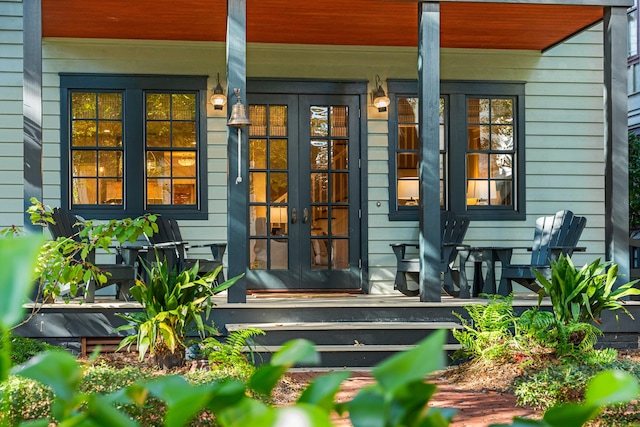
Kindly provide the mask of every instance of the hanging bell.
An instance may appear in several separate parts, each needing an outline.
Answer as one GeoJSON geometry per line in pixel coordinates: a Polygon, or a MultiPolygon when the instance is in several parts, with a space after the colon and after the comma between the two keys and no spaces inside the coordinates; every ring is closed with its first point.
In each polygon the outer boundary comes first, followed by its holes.
{"type": "Polygon", "coordinates": [[[246,112],[246,107],[242,104],[240,94],[240,89],[236,88],[234,90],[237,100],[236,104],[233,105],[230,117],[228,121],[228,126],[239,127],[250,126],[251,122],[248,118],[246,112]]]}

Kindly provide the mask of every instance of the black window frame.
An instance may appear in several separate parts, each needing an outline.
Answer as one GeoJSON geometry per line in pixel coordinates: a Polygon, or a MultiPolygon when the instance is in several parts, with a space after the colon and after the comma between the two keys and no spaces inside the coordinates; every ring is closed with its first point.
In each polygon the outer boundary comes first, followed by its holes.
{"type": "MultiPolygon", "coordinates": [[[[445,99],[445,105],[449,108],[445,109],[444,178],[444,198],[445,204],[442,209],[469,216],[472,220],[526,220],[525,120],[525,82],[508,82],[442,81],[440,85],[440,97],[445,99]],[[467,99],[478,97],[508,97],[514,99],[514,112],[516,116],[514,126],[515,143],[514,178],[514,195],[513,206],[467,206],[466,195],[466,155],[468,151],[467,130],[468,126],[467,107],[467,99]]],[[[397,206],[397,164],[396,155],[398,140],[397,130],[398,122],[396,105],[398,97],[417,97],[418,83],[414,80],[388,79],[387,84],[390,101],[388,122],[389,142],[388,160],[389,164],[389,221],[417,221],[419,217],[419,206],[397,206]]]]}
{"type": "Polygon", "coordinates": [[[138,216],[147,213],[156,213],[179,219],[208,219],[207,149],[207,76],[183,75],[136,75],[112,74],[60,73],[61,135],[61,205],[81,216],[93,219],[114,219],[138,216]],[[71,188],[72,180],[70,167],[71,139],[71,94],[78,91],[105,92],[121,92],[123,96],[123,142],[124,150],[123,205],[73,205],[71,197],[71,188]],[[145,122],[144,106],[146,92],[161,93],[194,93],[196,97],[196,118],[197,174],[196,205],[153,205],[145,206],[145,146],[144,142],[145,122]]]}

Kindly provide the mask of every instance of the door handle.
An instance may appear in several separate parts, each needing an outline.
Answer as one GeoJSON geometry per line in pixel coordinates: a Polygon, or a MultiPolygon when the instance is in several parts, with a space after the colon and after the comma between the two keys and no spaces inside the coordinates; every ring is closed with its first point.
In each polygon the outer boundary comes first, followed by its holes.
{"type": "Polygon", "coordinates": [[[294,224],[297,222],[297,209],[295,208],[294,207],[291,211],[291,223],[294,224]]]}
{"type": "Polygon", "coordinates": [[[307,223],[309,219],[309,212],[307,208],[304,208],[303,211],[303,223],[307,223]]]}

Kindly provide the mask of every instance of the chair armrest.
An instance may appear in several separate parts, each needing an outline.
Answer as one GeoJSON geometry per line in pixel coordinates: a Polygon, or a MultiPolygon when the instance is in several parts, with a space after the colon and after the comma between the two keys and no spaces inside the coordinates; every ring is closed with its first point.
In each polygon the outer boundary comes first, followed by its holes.
{"type": "Polygon", "coordinates": [[[404,247],[404,248],[408,247],[412,247],[419,248],[419,244],[409,243],[392,243],[394,244],[390,244],[390,246],[395,247],[404,247]]]}
{"type": "Polygon", "coordinates": [[[552,251],[556,251],[569,250],[576,252],[582,252],[586,251],[586,247],[563,246],[551,246],[548,248],[552,251]]]}

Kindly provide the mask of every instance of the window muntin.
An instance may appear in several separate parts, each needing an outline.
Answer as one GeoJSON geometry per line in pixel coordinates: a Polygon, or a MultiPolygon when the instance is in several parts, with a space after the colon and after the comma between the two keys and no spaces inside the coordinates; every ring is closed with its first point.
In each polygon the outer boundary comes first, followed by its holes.
{"type": "Polygon", "coordinates": [[[96,219],[114,218],[140,215],[146,212],[160,213],[187,219],[205,219],[207,210],[206,159],[206,76],[153,76],[70,74],[62,73],[60,77],[62,109],[61,120],[62,160],[62,203],[76,213],[96,219]]]}
{"type": "Polygon", "coordinates": [[[197,170],[196,166],[197,152],[197,134],[196,93],[158,93],[146,92],[145,97],[145,103],[146,201],[147,205],[196,205],[197,199],[197,170]]]}
{"type": "Polygon", "coordinates": [[[513,161],[515,154],[514,116],[514,98],[485,98],[467,97],[468,118],[467,123],[468,144],[466,158],[466,184],[467,194],[466,201],[467,207],[483,205],[504,206],[513,206],[513,161]]]}
{"type": "MultiPolygon", "coordinates": [[[[399,96],[396,98],[397,104],[397,136],[398,140],[396,154],[397,176],[396,200],[398,208],[402,210],[404,206],[417,206],[419,201],[418,163],[419,153],[419,136],[418,113],[419,102],[416,96],[399,96]]],[[[445,126],[445,99],[441,97],[440,102],[439,122],[440,126],[440,205],[444,208],[446,197],[444,176],[446,164],[445,159],[446,155],[445,126]]]]}
{"type": "MultiPolygon", "coordinates": [[[[485,220],[525,218],[524,149],[524,83],[465,82],[441,82],[440,123],[440,180],[441,208],[467,215],[473,219],[485,220]]],[[[414,155],[416,166],[420,147],[406,143],[413,137],[406,138],[401,127],[411,124],[418,135],[418,122],[401,117],[403,99],[417,98],[417,81],[389,80],[388,85],[391,103],[389,110],[389,168],[390,220],[418,220],[418,204],[408,199],[405,179],[408,172],[399,157],[405,152],[414,155]]],[[[417,168],[409,177],[414,180],[417,176],[417,168]]],[[[416,100],[414,116],[418,115],[416,100]]]]}
{"type": "Polygon", "coordinates": [[[114,205],[123,205],[123,157],[124,153],[123,136],[123,110],[122,93],[96,92],[71,92],[71,164],[72,186],[71,191],[73,204],[114,205]]]}

